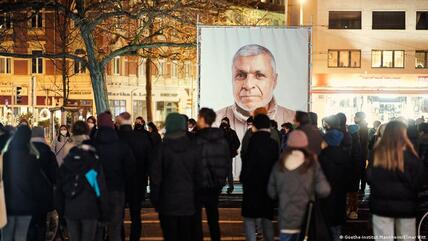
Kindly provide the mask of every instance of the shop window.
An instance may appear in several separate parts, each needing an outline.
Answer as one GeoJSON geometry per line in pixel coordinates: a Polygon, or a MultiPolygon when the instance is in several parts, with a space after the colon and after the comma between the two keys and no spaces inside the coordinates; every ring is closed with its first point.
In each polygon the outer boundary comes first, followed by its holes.
{"type": "MultiPolygon", "coordinates": [[[[43,72],[43,58],[39,57],[33,57],[32,60],[32,73],[35,74],[42,74],[43,72]]],[[[42,53],[42,51],[36,50],[37,51],[32,51],[33,56],[36,55],[41,55],[42,53]]]]}
{"type": "Polygon", "coordinates": [[[33,12],[31,16],[31,27],[34,28],[42,28],[43,26],[43,14],[39,11],[37,12],[33,12]]]}
{"type": "Polygon", "coordinates": [[[126,100],[110,100],[109,103],[111,112],[113,116],[116,116],[120,114],[121,113],[126,111],[126,100]]]}
{"type": "Polygon", "coordinates": [[[330,11],[329,14],[329,29],[361,29],[361,11],[330,11]]]}
{"type": "Polygon", "coordinates": [[[0,74],[10,74],[11,72],[11,60],[13,59],[5,57],[0,57],[0,74]]]}
{"type": "Polygon", "coordinates": [[[416,29],[419,30],[428,30],[428,11],[418,11],[416,15],[416,29]]]}
{"type": "Polygon", "coordinates": [[[404,51],[402,50],[372,50],[372,67],[375,68],[404,68],[404,51]]]}
{"type": "Polygon", "coordinates": [[[361,66],[361,51],[359,50],[329,50],[328,53],[328,67],[331,68],[360,68],[361,66]]]}
{"type": "Polygon", "coordinates": [[[403,11],[373,11],[372,16],[372,29],[382,30],[383,29],[406,29],[405,12],[403,11]]]}
{"type": "Polygon", "coordinates": [[[427,61],[427,59],[428,51],[416,51],[415,56],[415,68],[428,68],[427,61]]]}
{"type": "Polygon", "coordinates": [[[171,113],[176,112],[178,112],[178,102],[174,102],[160,101],[161,102],[156,102],[156,110],[159,111],[160,116],[161,120],[165,120],[166,116],[171,113]]]}
{"type": "Polygon", "coordinates": [[[3,29],[11,29],[12,27],[12,21],[11,14],[9,13],[2,13],[4,14],[0,14],[0,28],[3,29]]]}

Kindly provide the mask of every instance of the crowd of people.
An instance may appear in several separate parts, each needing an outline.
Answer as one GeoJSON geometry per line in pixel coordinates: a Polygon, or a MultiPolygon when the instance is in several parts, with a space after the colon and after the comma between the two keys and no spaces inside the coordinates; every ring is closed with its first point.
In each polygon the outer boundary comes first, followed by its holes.
{"type": "Polygon", "coordinates": [[[178,113],[170,113],[165,120],[165,132],[161,135],[155,123],[146,123],[142,117],[133,118],[127,111],[115,117],[108,111],[86,120],[73,123],[71,130],[65,125],[60,126],[58,135],[49,146],[42,127],[31,127],[24,121],[16,128],[0,126],[0,142],[2,166],[7,222],[1,233],[2,241],[46,241],[46,214],[56,209],[72,241],[124,241],[123,227],[125,210],[128,206],[131,220],[130,241],[139,241],[141,236],[141,210],[148,186],[150,201],[157,212],[165,240],[203,241],[202,210],[206,212],[211,240],[221,241],[219,218],[219,197],[225,187],[228,194],[234,193],[233,159],[240,154],[242,165],[239,180],[243,188],[242,211],[246,240],[256,241],[260,232],[266,241],[273,241],[275,236],[279,236],[281,241],[299,241],[311,234],[312,218],[321,219],[325,227],[326,237],[313,240],[340,240],[345,219],[358,219],[359,197],[370,190],[369,203],[374,235],[380,240],[412,240],[416,235],[416,221],[428,207],[424,197],[428,197],[426,162],[428,158],[428,124],[422,119],[406,123],[399,119],[384,123],[376,122],[369,130],[364,112],[356,113],[352,125],[343,112],[322,119],[322,128],[318,128],[318,115],[297,110],[293,123],[282,123],[280,131],[277,123],[269,118],[265,108],[257,108],[247,122],[248,129],[242,141],[230,127],[229,118],[223,117],[219,128],[213,126],[218,117],[212,109],[202,107],[196,120],[178,113]],[[273,219],[278,219],[279,233],[275,233],[273,219]],[[317,209],[321,215],[314,215],[317,209]]]}

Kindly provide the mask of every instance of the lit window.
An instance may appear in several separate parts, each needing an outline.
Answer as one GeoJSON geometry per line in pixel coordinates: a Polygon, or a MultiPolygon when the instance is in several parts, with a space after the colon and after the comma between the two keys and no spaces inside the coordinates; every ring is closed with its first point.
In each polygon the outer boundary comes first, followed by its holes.
{"type": "Polygon", "coordinates": [[[80,61],[75,61],[74,64],[74,73],[77,74],[82,74],[86,73],[86,66],[80,61]]]}
{"type": "Polygon", "coordinates": [[[4,29],[3,28],[7,29],[11,29],[12,25],[12,21],[11,14],[9,13],[4,13],[1,15],[0,13],[0,29],[4,29]]]}
{"type": "Polygon", "coordinates": [[[126,110],[126,100],[110,100],[109,102],[111,113],[112,111],[112,116],[117,116],[121,113],[125,112],[126,110]]]}
{"type": "Polygon", "coordinates": [[[331,68],[360,68],[361,52],[360,50],[329,50],[328,53],[328,67],[331,68]]]}
{"type": "MultiPolygon", "coordinates": [[[[32,73],[35,74],[42,74],[43,72],[43,58],[39,57],[33,57],[32,60],[32,73]]],[[[41,55],[42,53],[43,52],[38,50],[36,51],[32,51],[33,56],[36,55],[41,55]]]]}
{"type": "Polygon", "coordinates": [[[0,58],[0,74],[10,74],[11,72],[11,58],[1,57],[0,58]]]}
{"type": "Polygon", "coordinates": [[[375,68],[404,68],[404,63],[405,59],[403,50],[373,50],[372,53],[372,67],[375,68]]]}
{"type": "Polygon", "coordinates": [[[31,16],[31,27],[34,28],[42,28],[43,26],[43,16],[41,12],[39,11],[37,12],[33,12],[31,16]]]}
{"type": "Polygon", "coordinates": [[[428,51],[416,51],[415,56],[415,68],[428,68],[427,61],[428,51]]]}
{"type": "Polygon", "coordinates": [[[113,61],[113,74],[115,75],[119,75],[120,73],[120,63],[121,65],[120,57],[115,57],[113,61]]]}

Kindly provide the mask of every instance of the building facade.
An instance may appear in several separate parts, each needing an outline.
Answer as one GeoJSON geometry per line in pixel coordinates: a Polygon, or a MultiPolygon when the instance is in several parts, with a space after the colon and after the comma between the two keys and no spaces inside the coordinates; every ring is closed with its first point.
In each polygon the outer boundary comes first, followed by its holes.
{"type": "Polygon", "coordinates": [[[356,111],[363,111],[367,113],[369,122],[379,120],[383,122],[400,116],[414,119],[426,115],[428,111],[428,67],[427,63],[428,43],[428,2],[423,0],[344,0],[338,1],[330,0],[307,1],[304,6],[304,25],[313,25],[312,73],[311,108],[321,116],[325,116],[339,112],[344,112],[350,119],[356,111]]]}
{"type": "MultiPolygon", "coordinates": [[[[43,58],[30,58],[0,57],[0,122],[7,124],[16,124],[18,117],[32,112],[36,122],[49,119],[51,113],[47,110],[63,106],[63,81],[61,68],[56,60],[43,58]]],[[[152,108],[154,121],[159,123],[163,121],[168,113],[175,112],[185,113],[189,116],[195,116],[197,105],[197,67],[196,58],[191,60],[162,59],[152,59],[152,108]]],[[[126,110],[135,117],[140,116],[146,117],[146,63],[144,58],[136,56],[120,56],[113,59],[106,67],[106,79],[110,109],[114,116],[126,110]]],[[[14,23],[13,19],[8,13],[0,17],[0,27],[8,29],[5,33],[11,35],[10,42],[2,42],[1,47],[15,53],[34,53],[38,51],[47,51],[55,53],[55,49],[62,44],[55,25],[55,13],[44,10],[34,15],[25,22],[14,23]]],[[[67,65],[69,76],[68,106],[76,109],[74,119],[84,119],[89,116],[95,114],[93,95],[89,72],[81,63],[68,60],[67,65]]],[[[224,13],[224,24],[261,25],[278,25],[284,23],[284,15],[271,9],[278,6],[273,3],[263,3],[266,8],[237,7],[224,13]]],[[[76,53],[85,53],[84,47],[74,46],[76,53]]],[[[54,115],[61,120],[61,112],[57,111],[54,115]]]]}

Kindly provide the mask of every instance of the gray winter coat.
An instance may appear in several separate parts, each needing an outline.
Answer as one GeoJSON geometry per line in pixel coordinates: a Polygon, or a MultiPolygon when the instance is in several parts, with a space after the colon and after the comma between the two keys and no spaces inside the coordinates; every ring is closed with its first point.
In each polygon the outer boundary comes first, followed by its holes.
{"type": "Polygon", "coordinates": [[[315,190],[316,196],[321,198],[329,195],[330,191],[330,186],[317,161],[304,173],[302,173],[304,158],[303,153],[299,151],[294,151],[288,158],[285,163],[285,168],[281,166],[281,162],[279,162],[273,167],[268,186],[268,193],[271,198],[279,200],[279,207],[278,212],[279,226],[280,230],[300,230],[303,222],[308,204],[313,194],[313,183],[315,180],[315,190]]]}

